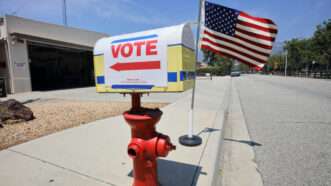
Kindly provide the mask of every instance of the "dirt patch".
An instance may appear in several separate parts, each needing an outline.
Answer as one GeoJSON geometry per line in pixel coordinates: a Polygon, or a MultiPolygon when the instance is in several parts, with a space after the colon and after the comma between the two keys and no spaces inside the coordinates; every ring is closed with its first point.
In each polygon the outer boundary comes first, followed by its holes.
{"type": "MultiPolygon", "coordinates": [[[[46,135],[60,131],[65,129],[74,127],[91,122],[96,120],[118,115],[122,114],[126,110],[130,108],[130,102],[106,102],[84,101],[73,101],[52,99],[54,100],[41,100],[26,104],[26,106],[30,107],[35,115],[36,119],[26,122],[8,124],[4,125],[4,128],[0,128],[0,150],[4,149],[17,144],[21,143],[46,135]]],[[[168,104],[163,103],[144,103],[143,106],[151,108],[162,107],[168,104]]]]}

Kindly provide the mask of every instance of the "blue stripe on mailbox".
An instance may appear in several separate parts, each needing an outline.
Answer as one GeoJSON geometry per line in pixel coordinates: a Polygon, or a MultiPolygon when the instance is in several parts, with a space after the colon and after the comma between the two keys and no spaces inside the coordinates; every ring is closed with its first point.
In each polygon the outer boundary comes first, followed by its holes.
{"type": "Polygon", "coordinates": [[[154,38],[159,36],[157,34],[153,34],[151,35],[150,35],[138,37],[129,38],[123,39],[112,41],[112,45],[113,44],[124,42],[134,41],[138,40],[149,39],[154,38]]]}
{"type": "Polygon", "coordinates": [[[168,72],[168,82],[177,82],[177,72],[168,72]]]}
{"type": "Polygon", "coordinates": [[[180,81],[184,81],[185,79],[185,73],[186,72],[182,71],[180,73],[180,81]]]}
{"type": "Polygon", "coordinates": [[[112,85],[112,88],[115,89],[152,89],[154,85],[112,85]]]}
{"type": "Polygon", "coordinates": [[[104,76],[97,76],[97,84],[105,84],[105,80],[104,76]]]}

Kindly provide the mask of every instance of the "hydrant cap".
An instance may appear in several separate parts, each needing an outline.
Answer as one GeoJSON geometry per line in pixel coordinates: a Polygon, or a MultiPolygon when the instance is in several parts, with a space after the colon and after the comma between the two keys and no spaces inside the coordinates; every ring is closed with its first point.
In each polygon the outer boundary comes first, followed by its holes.
{"type": "Polygon", "coordinates": [[[158,141],[157,146],[157,155],[161,156],[162,157],[166,157],[168,155],[169,151],[174,150],[175,150],[176,147],[173,145],[171,143],[168,137],[164,138],[160,138],[158,141]]]}
{"type": "Polygon", "coordinates": [[[129,144],[128,148],[128,152],[127,150],[129,156],[134,159],[135,158],[140,154],[141,154],[141,147],[140,149],[139,145],[135,144],[129,144]]]}

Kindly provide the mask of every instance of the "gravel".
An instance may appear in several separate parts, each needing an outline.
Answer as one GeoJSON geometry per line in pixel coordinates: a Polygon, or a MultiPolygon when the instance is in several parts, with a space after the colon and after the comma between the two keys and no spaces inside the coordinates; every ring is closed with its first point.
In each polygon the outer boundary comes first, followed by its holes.
{"type": "MultiPolygon", "coordinates": [[[[0,150],[43,136],[57,132],[65,129],[74,127],[88,123],[97,120],[122,114],[126,110],[130,108],[130,102],[113,102],[87,101],[52,99],[41,99],[26,104],[26,106],[30,107],[34,113],[36,119],[26,122],[11,122],[4,125],[4,128],[0,128],[0,150]]],[[[164,103],[144,103],[143,106],[153,108],[162,107],[168,104],[164,103]]]]}

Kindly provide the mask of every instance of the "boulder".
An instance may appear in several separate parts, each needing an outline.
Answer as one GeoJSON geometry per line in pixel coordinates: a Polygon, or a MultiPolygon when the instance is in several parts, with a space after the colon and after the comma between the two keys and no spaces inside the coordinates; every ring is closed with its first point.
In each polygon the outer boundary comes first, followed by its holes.
{"type": "Polygon", "coordinates": [[[34,117],[33,113],[30,108],[27,107],[21,103],[16,100],[12,99],[6,101],[0,102],[0,128],[3,127],[1,124],[8,120],[21,120],[28,121],[34,119],[34,117]]]}

